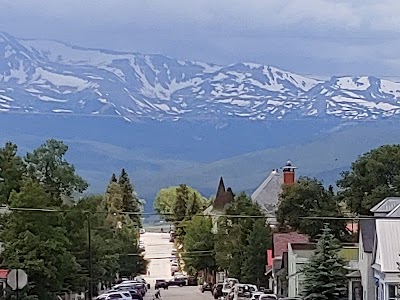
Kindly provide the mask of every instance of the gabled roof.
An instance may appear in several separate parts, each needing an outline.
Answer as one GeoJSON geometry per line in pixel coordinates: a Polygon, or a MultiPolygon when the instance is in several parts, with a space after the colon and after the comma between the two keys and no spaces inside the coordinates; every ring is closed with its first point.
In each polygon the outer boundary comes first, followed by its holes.
{"type": "Polygon", "coordinates": [[[293,254],[295,254],[297,258],[303,258],[310,259],[314,254],[316,248],[316,244],[314,243],[290,243],[290,247],[292,250],[293,254]]]}
{"type": "Polygon", "coordinates": [[[400,272],[397,267],[397,262],[399,261],[400,245],[400,239],[397,237],[400,237],[400,219],[377,219],[376,222],[376,228],[377,246],[375,258],[375,263],[380,265],[381,272],[400,272]]]}
{"type": "Polygon", "coordinates": [[[269,175],[253,193],[251,197],[254,202],[258,203],[263,210],[270,212],[275,211],[279,198],[280,193],[282,192],[283,180],[283,173],[280,173],[274,169],[269,175]]]}
{"type": "Polygon", "coordinates": [[[274,257],[277,257],[282,256],[283,253],[288,251],[288,244],[291,243],[305,243],[309,242],[309,237],[306,235],[295,232],[291,232],[287,233],[274,233],[273,236],[273,253],[274,257]]]}
{"type": "Polygon", "coordinates": [[[397,205],[394,209],[390,211],[391,212],[387,214],[387,217],[400,217],[400,204],[398,205],[397,205]]]}
{"type": "Polygon", "coordinates": [[[375,220],[373,219],[360,219],[360,239],[362,239],[363,247],[364,252],[371,253],[373,252],[374,245],[375,231],[376,233],[375,220]]]}
{"type": "Polygon", "coordinates": [[[391,212],[394,208],[400,204],[400,197],[387,197],[380,202],[371,209],[370,208],[370,212],[377,213],[387,213],[391,212]]]}

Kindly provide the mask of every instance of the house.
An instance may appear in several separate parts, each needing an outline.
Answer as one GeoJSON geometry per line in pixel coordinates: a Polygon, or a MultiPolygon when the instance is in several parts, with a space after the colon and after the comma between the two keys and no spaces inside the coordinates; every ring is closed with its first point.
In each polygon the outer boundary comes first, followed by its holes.
{"type": "Polygon", "coordinates": [[[229,187],[225,190],[225,185],[222,177],[220,177],[219,185],[218,186],[216,196],[212,203],[203,213],[204,215],[208,215],[212,217],[213,227],[212,231],[214,232],[212,233],[217,233],[218,227],[217,229],[218,220],[219,216],[223,215],[225,212],[227,206],[233,202],[234,198],[234,196],[231,188],[229,187]]]}
{"type": "Polygon", "coordinates": [[[400,262],[400,220],[388,217],[388,218],[376,220],[376,232],[374,246],[372,267],[376,285],[375,291],[376,299],[381,300],[385,300],[398,299],[397,296],[400,292],[399,288],[400,282],[400,271],[397,263],[400,262]]]}
{"type": "Polygon", "coordinates": [[[359,225],[359,274],[352,274],[354,275],[358,275],[361,282],[361,286],[363,294],[362,300],[371,300],[375,299],[375,283],[374,274],[372,268],[371,269],[372,264],[374,245],[375,233],[376,235],[375,226],[375,219],[361,219],[359,225]]]}
{"type": "Polygon", "coordinates": [[[295,170],[297,167],[293,166],[289,160],[283,168],[282,174],[278,169],[274,169],[260,185],[253,193],[250,198],[255,202],[259,204],[261,208],[268,217],[270,217],[268,220],[270,224],[274,224],[276,222],[273,216],[278,206],[279,196],[282,192],[282,188],[286,185],[293,185],[295,181],[295,170]]]}
{"type": "Polygon", "coordinates": [[[289,232],[287,233],[273,233],[272,256],[273,257],[272,264],[272,270],[271,270],[273,282],[273,288],[274,293],[284,296],[288,296],[288,283],[287,279],[288,263],[288,245],[291,243],[305,243],[309,242],[309,236],[295,232],[289,232]]]}
{"type": "MultiPolygon", "coordinates": [[[[307,264],[314,254],[316,247],[316,243],[290,243],[288,246],[287,271],[288,283],[288,297],[299,297],[303,291],[304,285],[303,286],[304,277],[302,270],[305,264],[307,264]]],[[[345,244],[341,249],[339,255],[348,262],[347,268],[350,274],[358,271],[358,245],[354,244],[345,244]]],[[[353,281],[349,280],[349,299],[353,299],[353,281]]],[[[355,285],[360,286],[361,284],[357,284],[355,285]]]]}

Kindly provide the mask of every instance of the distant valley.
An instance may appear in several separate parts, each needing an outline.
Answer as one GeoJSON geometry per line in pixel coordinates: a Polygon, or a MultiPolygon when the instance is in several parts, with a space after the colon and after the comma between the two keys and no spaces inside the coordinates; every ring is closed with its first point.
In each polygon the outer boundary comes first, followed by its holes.
{"type": "Polygon", "coordinates": [[[199,190],[207,197],[215,193],[219,177],[223,176],[226,183],[236,191],[252,192],[272,170],[281,167],[289,159],[299,167],[298,175],[316,176],[327,184],[334,184],[340,173],[350,167],[350,163],[364,152],[386,143],[399,143],[400,83],[374,77],[346,76],[320,80],[303,76],[266,65],[245,63],[223,66],[201,62],[179,60],[161,55],[150,55],[74,47],[60,42],[19,39],[2,32],[0,38],[0,143],[10,140],[18,144],[21,154],[32,150],[49,138],[63,139],[69,146],[68,160],[75,165],[79,174],[90,182],[89,194],[103,192],[111,174],[125,167],[133,180],[139,195],[147,201],[146,210],[151,211],[153,197],[160,188],[185,182],[199,190]]]}

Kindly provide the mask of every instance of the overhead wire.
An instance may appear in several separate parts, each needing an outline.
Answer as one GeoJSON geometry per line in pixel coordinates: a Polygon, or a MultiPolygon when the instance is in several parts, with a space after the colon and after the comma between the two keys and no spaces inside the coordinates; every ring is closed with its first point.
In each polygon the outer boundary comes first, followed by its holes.
{"type": "MultiPolygon", "coordinates": [[[[192,216],[185,215],[179,216],[175,216],[172,214],[145,213],[135,212],[128,212],[122,211],[114,214],[119,215],[134,215],[139,216],[143,215],[148,216],[154,216],[173,217],[178,219],[188,217],[204,217],[208,218],[213,217],[240,218],[255,218],[253,219],[262,218],[269,218],[276,217],[273,215],[249,215],[227,214],[200,214],[192,216]]],[[[7,208],[11,211],[24,212],[47,212],[51,213],[80,212],[86,214],[102,214],[106,215],[110,212],[102,211],[97,211],[81,210],[79,211],[71,209],[66,210],[66,209],[37,208],[13,207],[11,208],[7,208]]],[[[386,216],[325,216],[298,216],[299,219],[322,220],[353,220],[376,219],[387,219],[386,216]]],[[[398,218],[394,216],[389,219],[400,219],[400,215],[398,218]]],[[[175,222],[171,219],[171,223],[175,222]]]]}

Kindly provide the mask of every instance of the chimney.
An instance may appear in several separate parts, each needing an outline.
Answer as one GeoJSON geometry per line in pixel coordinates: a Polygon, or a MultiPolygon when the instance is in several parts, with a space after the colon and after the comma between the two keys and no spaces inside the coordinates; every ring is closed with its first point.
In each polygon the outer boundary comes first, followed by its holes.
{"type": "Polygon", "coordinates": [[[287,161],[287,162],[284,168],[283,166],[283,171],[284,185],[289,186],[293,185],[295,181],[295,169],[297,169],[297,167],[293,166],[292,165],[291,161],[287,161]]]}

